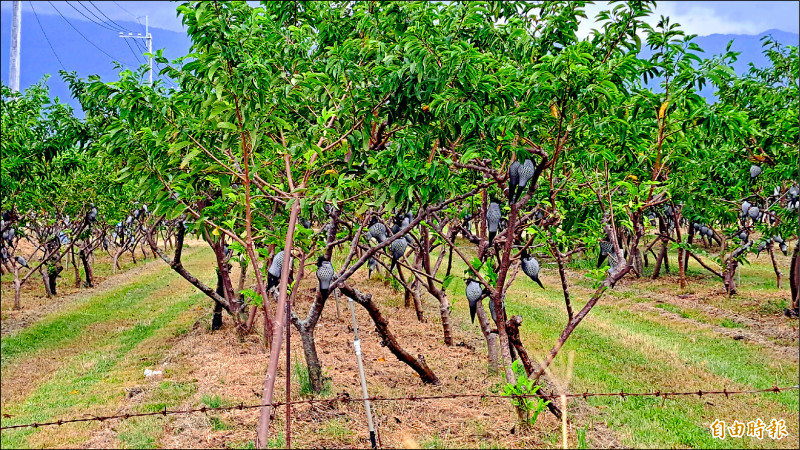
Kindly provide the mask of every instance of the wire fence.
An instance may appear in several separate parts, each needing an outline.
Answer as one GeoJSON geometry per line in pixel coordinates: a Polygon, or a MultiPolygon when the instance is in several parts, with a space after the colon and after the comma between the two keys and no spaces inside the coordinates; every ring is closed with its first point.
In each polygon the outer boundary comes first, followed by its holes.
{"type": "MultiPolygon", "coordinates": [[[[19,424],[0,427],[0,431],[24,428],[36,428],[50,426],[58,426],[71,423],[112,420],[117,419],[125,420],[137,417],[160,416],[240,410],[260,408],[271,404],[248,404],[240,403],[236,405],[219,407],[206,407],[178,410],[170,410],[166,408],[156,412],[134,413],[66,419],[48,422],[19,424]]],[[[536,398],[553,399],[560,398],[562,394],[542,395],[463,394],[446,394],[426,396],[384,397],[353,398],[345,394],[334,398],[295,400],[288,402],[273,402],[270,406],[275,407],[290,405],[319,403],[333,406],[337,403],[363,402],[367,399],[371,402],[398,401],[417,401],[470,398],[486,399],[493,398],[536,398]]],[[[720,390],[676,392],[664,391],[640,392],[608,392],[598,393],[594,392],[572,393],[563,394],[566,398],[614,397],[650,397],[666,399],[670,397],[689,396],[702,396],[723,395],[727,397],[733,395],[767,393],[777,393],[798,389],[799,385],[781,387],[775,386],[766,389],[744,390],[729,390],[725,388],[720,390]]],[[[14,417],[3,413],[3,418],[8,419],[14,417]]]]}

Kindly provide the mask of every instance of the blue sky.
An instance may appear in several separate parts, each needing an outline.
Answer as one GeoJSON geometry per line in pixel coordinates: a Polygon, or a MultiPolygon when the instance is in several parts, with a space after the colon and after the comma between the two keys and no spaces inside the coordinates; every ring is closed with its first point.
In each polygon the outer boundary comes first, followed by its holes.
{"type": "MultiPolygon", "coordinates": [[[[703,36],[717,33],[724,34],[756,34],[769,29],[777,29],[795,33],[799,32],[800,3],[795,1],[664,1],[657,3],[655,23],[660,15],[670,16],[673,22],[680,22],[686,32],[703,36]]],[[[135,16],[142,16],[140,20],[144,22],[143,16],[147,15],[151,26],[174,31],[182,31],[182,26],[175,12],[178,2],[154,1],[95,1],[94,4],[110,18],[116,20],[133,20],[135,16]]],[[[604,8],[607,2],[598,2],[587,7],[587,14],[590,20],[581,27],[580,33],[585,35],[592,27],[592,20],[596,12],[604,8]]],[[[64,1],[54,1],[53,3],[67,18],[84,19],[64,1]]],[[[39,14],[56,14],[55,10],[46,2],[36,2],[35,8],[39,14]]],[[[1,14],[10,14],[12,1],[3,0],[1,14]]],[[[30,4],[26,0],[23,4],[23,10],[30,11],[30,4]]],[[[69,2],[73,3],[90,3],[88,2],[69,2]]],[[[248,2],[255,5],[259,2],[248,2]]]]}

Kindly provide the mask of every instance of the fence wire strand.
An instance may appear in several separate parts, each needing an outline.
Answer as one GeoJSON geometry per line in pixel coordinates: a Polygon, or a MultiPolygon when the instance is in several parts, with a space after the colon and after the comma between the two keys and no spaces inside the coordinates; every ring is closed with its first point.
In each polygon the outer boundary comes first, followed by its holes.
{"type": "MultiPolygon", "coordinates": [[[[56,421],[5,426],[0,427],[0,431],[24,428],[36,428],[50,426],[58,426],[71,423],[96,421],[103,422],[107,420],[121,419],[125,420],[138,417],[177,415],[181,414],[200,413],[253,409],[268,406],[275,408],[287,405],[287,402],[274,402],[270,404],[254,404],[246,405],[242,402],[237,405],[218,407],[207,407],[179,410],[170,410],[165,407],[162,411],[141,413],[129,413],[106,416],[97,416],[67,419],[60,419],[56,421]]],[[[367,400],[372,402],[389,401],[420,401],[446,399],[473,398],[485,399],[494,398],[537,398],[552,399],[559,398],[561,394],[543,395],[534,394],[528,395],[472,394],[448,394],[425,396],[385,397],[352,398],[348,395],[344,394],[333,398],[296,400],[288,402],[289,405],[322,403],[330,405],[341,403],[363,402],[367,400]]],[[[800,385],[781,387],[775,386],[766,389],[744,390],[724,390],[704,391],[700,390],[684,392],[657,391],[651,392],[614,392],[592,393],[588,392],[564,394],[569,398],[610,397],[650,397],[666,399],[670,397],[687,396],[694,396],[723,395],[727,398],[731,395],[766,393],[778,393],[791,390],[797,390],[800,385]]],[[[14,416],[3,413],[3,418],[8,419],[14,416]]]]}

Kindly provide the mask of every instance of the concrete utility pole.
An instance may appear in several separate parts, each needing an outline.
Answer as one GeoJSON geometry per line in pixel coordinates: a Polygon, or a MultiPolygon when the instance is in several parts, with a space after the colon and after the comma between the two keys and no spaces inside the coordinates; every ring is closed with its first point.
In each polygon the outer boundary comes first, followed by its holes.
{"type": "Polygon", "coordinates": [[[21,1],[14,1],[13,4],[12,30],[10,56],[9,77],[9,83],[10,89],[14,92],[19,92],[20,80],[20,57],[21,51],[20,47],[21,41],[21,1]]]}
{"type": "MultiPolygon", "coordinates": [[[[145,25],[146,29],[145,36],[142,36],[139,32],[137,36],[133,36],[133,32],[129,32],[126,37],[123,32],[120,32],[120,38],[131,38],[146,39],[148,52],[152,54],[152,36],[149,32],[149,17],[145,15],[146,23],[145,25]]],[[[153,61],[152,56],[149,59],[149,83],[151,87],[153,83],[153,61]]]]}

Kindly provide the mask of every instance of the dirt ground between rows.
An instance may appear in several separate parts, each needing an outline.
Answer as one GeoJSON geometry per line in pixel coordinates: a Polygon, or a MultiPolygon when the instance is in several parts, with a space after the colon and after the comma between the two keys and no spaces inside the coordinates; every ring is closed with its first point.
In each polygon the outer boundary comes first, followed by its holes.
{"type": "MultiPolygon", "coordinates": [[[[502,375],[488,376],[484,340],[479,334],[463,331],[457,324],[454,328],[455,347],[446,347],[441,340],[441,325],[436,304],[426,302],[426,323],[418,322],[413,309],[401,307],[401,297],[379,282],[363,280],[359,273],[354,280],[381,303],[381,312],[390,320],[390,327],[403,347],[413,355],[422,354],[441,381],[441,386],[424,385],[415,373],[382,346],[366,311],[355,305],[370,396],[419,396],[458,393],[489,393],[503,381],[502,375]]],[[[381,447],[395,448],[414,445],[455,447],[482,446],[504,448],[552,447],[556,444],[555,436],[560,436],[560,422],[547,412],[541,414],[534,430],[521,430],[516,423],[516,414],[508,400],[475,398],[372,403],[381,447]]],[[[174,382],[191,381],[197,385],[196,395],[179,407],[197,407],[204,396],[219,396],[224,404],[259,403],[268,355],[259,336],[253,335],[241,340],[236,336],[228,319],[220,332],[210,332],[205,315],[197,321],[190,332],[176,341],[171,351],[159,362],[169,369],[168,379],[174,382]]],[[[299,448],[370,447],[363,403],[298,404],[292,407],[292,445],[299,448]]],[[[316,343],[325,373],[331,380],[330,398],[343,394],[355,398],[362,396],[352,344],[353,334],[347,302],[339,298],[340,317],[336,316],[335,297],[331,295],[316,330],[316,343]]],[[[164,432],[156,445],[171,448],[204,448],[240,445],[253,439],[259,411],[255,409],[212,414],[228,425],[225,430],[213,431],[209,413],[163,418],[164,432]]],[[[620,447],[619,441],[603,423],[595,423],[587,432],[587,441],[594,447],[620,447]]],[[[138,392],[119,407],[119,413],[132,411],[158,387],[158,380],[146,384],[125,386],[128,392],[138,392]]],[[[113,431],[116,425],[110,423],[94,433],[84,448],[109,448],[118,445],[113,431]]],[[[299,387],[294,371],[295,361],[305,366],[299,336],[295,331],[292,343],[292,398],[299,397],[299,387]]],[[[573,421],[581,425],[597,410],[576,400],[571,402],[573,421]]],[[[276,382],[276,401],[285,400],[285,351],[276,382]]],[[[272,436],[285,432],[285,408],[276,410],[272,436]]],[[[310,303],[310,296],[303,295],[298,301],[299,315],[304,315],[310,303]]],[[[576,434],[570,429],[572,443],[576,434]]]]}

